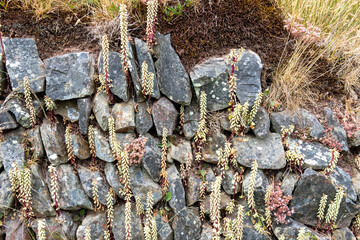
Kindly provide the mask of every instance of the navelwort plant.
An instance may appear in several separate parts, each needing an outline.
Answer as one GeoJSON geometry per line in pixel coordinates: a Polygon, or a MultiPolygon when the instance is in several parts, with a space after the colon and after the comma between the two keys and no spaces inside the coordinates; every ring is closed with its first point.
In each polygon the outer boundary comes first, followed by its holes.
{"type": "Polygon", "coordinates": [[[232,225],[232,220],[230,218],[226,217],[223,220],[224,231],[223,234],[225,238],[225,240],[234,240],[235,236],[234,238],[234,233],[232,225]]]}
{"type": "Polygon", "coordinates": [[[272,222],[271,215],[271,211],[269,207],[270,203],[270,199],[271,193],[273,190],[273,185],[271,184],[267,187],[265,197],[266,208],[265,211],[266,224],[269,230],[270,228],[271,230],[272,222]]]}
{"type": "Polygon", "coordinates": [[[187,183],[187,180],[189,176],[189,172],[191,168],[192,164],[192,159],[190,153],[191,152],[188,152],[188,156],[185,164],[183,161],[180,166],[180,176],[183,181],[183,182],[186,187],[187,183]]]}
{"type": "Polygon", "coordinates": [[[57,107],[54,101],[50,98],[46,96],[44,96],[45,105],[46,111],[47,111],[49,120],[52,122],[54,121],[55,117],[54,111],[57,107]]]}
{"type": "Polygon", "coordinates": [[[109,77],[109,44],[107,35],[103,35],[101,43],[102,48],[103,64],[103,70],[104,74],[99,73],[100,88],[99,86],[98,91],[105,91],[108,97],[110,102],[112,102],[113,98],[113,97],[110,91],[111,84],[111,80],[109,77]]]}
{"type": "Polygon", "coordinates": [[[30,120],[33,128],[36,124],[36,116],[35,109],[33,104],[33,100],[31,96],[31,89],[29,80],[27,76],[25,76],[23,81],[24,95],[26,108],[29,110],[30,116],[30,120]]]}
{"type": "Polygon", "coordinates": [[[149,102],[152,94],[153,94],[154,78],[154,73],[148,71],[148,66],[145,60],[142,65],[141,78],[142,92],[144,96],[148,96],[148,100],[149,102]]]}
{"type": "Polygon", "coordinates": [[[113,223],[114,215],[113,217],[114,211],[114,191],[111,187],[106,197],[107,203],[106,217],[107,219],[107,231],[106,229],[105,234],[106,238],[108,236],[109,238],[107,239],[113,239],[113,230],[112,232],[113,227],[113,223]]]}
{"type": "Polygon", "coordinates": [[[120,32],[121,44],[121,55],[123,67],[125,74],[128,75],[128,71],[127,58],[128,54],[127,54],[128,34],[128,23],[127,19],[128,15],[127,11],[126,6],[125,4],[120,4],[119,9],[120,32]]]}
{"type": "Polygon", "coordinates": [[[334,201],[329,204],[327,213],[325,219],[325,223],[329,225],[328,229],[327,229],[326,233],[330,231],[333,228],[336,221],[342,199],[344,195],[344,191],[341,187],[337,189],[337,190],[334,201]]]}
{"type": "Polygon", "coordinates": [[[147,45],[150,50],[152,47],[153,42],[155,33],[155,22],[157,14],[158,4],[158,0],[148,0],[147,5],[147,25],[146,29],[147,41],[147,45]]]}
{"type": "Polygon", "coordinates": [[[102,207],[100,201],[99,202],[98,189],[97,182],[95,178],[93,178],[92,183],[92,192],[94,207],[94,211],[98,211],[101,210],[102,207]]]}
{"type": "Polygon", "coordinates": [[[321,197],[319,206],[317,215],[318,221],[316,228],[317,230],[320,227],[321,223],[324,219],[326,203],[327,203],[327,197],[329,197],[325,194],[324,193],[322,197],[321,197]]]}
{"type": "Polygon", "coordinates": [[[221,190],[222,177],[221,175],[216,177],[216,181],[212,184],[212,191],[210,197],[210,219],[212,223],[213,227],[214,234],[213,239],[218,240],[220,240],[221,228],[221,214],[220,209],[221,193],[220,188],[221,190]]]}
{"type": "Polygon", "coordinates": [[[255,190],[256,181],[256,177],[258,169],[258,165],[256,160],[254,160],[252,166],[251,171],[251,175],[250,182],[248,190],[248,205],[251,210],[253,214],[253,217],[256,218],[258,217],[258,214],[255,208],[254,192],[255,190]]]}
{"type": "Polygon", "coordinates": [[[141,218],[141,217],[144,213],[144,207],[141,201],[140,196],[138,193],[135,198],[136,204],[136,212],[138,216],[139,214],[140,218],[141,218]]]}
{"type": "Polygon", "coordinates": [[[91,157],[91,161],[90,166],[91,164],[91,170],[95,171],[96,169],[97,164],[96,157],[95,137],[95,133],[94,130],[93,125],[90,124],[88,128],[88,137],[89,149],[91,157]]]}
{"type": "Polygon", "coordinates": [[[59,215],[60,217],[60,209],[58,199],[58,188],[59,190],[58,177],[56,171],[56,167],[53,165],[49,165],[48,170],[49,171],[51,180],[50,181],[50,191],[51,197],[53,200],[53,205],[55,208],[58,217],[59,215]]]}
{"type": "Polygon", "coordinates": [[[333,171],[335,168],[337,163],[340,156],[340,153],[336,150],[338,149],[331,149],[331,159],[330,164],[326,169],[325,167],[324,173],[325,171],[325,175],[329,176],[333,171]]]}
{"type": "Polygon", "coordinates": [[[162,180],[161,185],[163,192],[166,192],[169,186],[168,178],[168,174],[166,168],[166,164],[167,146],[167,128],[165,127],[163,128],[162,141],[162,148],[161,163],[161,167],[160,176],[162,180]]]}
{"type": "Polygon", "coordinates": [[[145,217],[146,217],[144,225],[144,232],[145,240],[157,240],[157,228],[155,218],[153,215],[153,211],[152,207],[153,203],[153,198],[151,190],[149,193],[148,191],[146,202],[146,210],[145,217]]]}
{"type": "Polygon", "coordinates": [[[231,72],[228,80],[229,82],[229,94],[230,100],[229,105],[231,105],[233,111],[234,107],[235,102],[236,104],[236,76],[235,72],[237,69],[236,65],[241,59],[245,49],[241,48],[237,51],[234,49],[232,49],[229,54],[226,58],[227,62],[227,64],[231,65],[231,72]]]}
{"type": "Polygon", "coordinates": [[[238,205],[238,208],[237,217],[234,221],[233,225],[235,236],[235,240],[242,240],[243,234],[243,226],[244,210],[244,206],[240,205],[238,205]]]}
{"type": "Polygon", "coordinates": [[[205,91],[202,91],[200,98],[200,118],[199,127],[196,133],[194,138],[195,144],[195,160],[199,163],[202,158],[202,145],[206,140],[206,136],[208,132],[208,129],[206,125],[207,105],[207,97],[205,91]]]}
{"type": "Polygon", "coordinates": [[[68,159],[74,167],[75,169],[77,166],[75,159],[76,161],[76,158],[73,152],[73,148],[72,144],[70,131],[71,127],[69,123],[66,128],[65,135],[66,148],[67,150],[68,159]]]}
{"type": "Polygon", "coordinates": [[[46,240],[45,224],[45,220],[43,219],[44,220],[39,220],[38,223],[38,239],[41,240],[46,240]]]}
{"type": "Polygon", "coordinates": [[[91,234],[90,227],[86,227],[85,229],[85,233],[84,240],[91,240],[91,234]]]}

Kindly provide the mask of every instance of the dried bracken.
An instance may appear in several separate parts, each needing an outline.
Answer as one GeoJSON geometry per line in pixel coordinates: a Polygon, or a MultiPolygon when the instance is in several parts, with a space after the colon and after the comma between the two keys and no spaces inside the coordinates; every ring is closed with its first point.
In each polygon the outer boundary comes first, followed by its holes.
{"type": "Polygon", "coordinates": [[[58,181],[58,177],[56,171],[56,167],[52,165],[49,165],[48,170],[49,171],[51,180],[50,181],[50,193],[53,200],[53,206],[54,206],[58,216],[60,215],[60,211],[58,199],[58,188],[59,190],[58,181]]]}
{"type": "Polygon", "coordinates": [[[216,176],[216,180],[212,185],[212,191],[210,197],[210,219],[213,225],[214,234],[213,239],[220,239],[221,229],[221,214],[220,210],[221,190],[220,192],[222,180],[222,176],[221,175],[217,177],[216,176]]]}
{"type": "Polygon", "coordinates": [[[166,192],[168,188],[169,184],[167,176],[168,176],[168,174],[166,168],[166,164],[167,146],[167,131],[166,127],[163,128],[162,141],[162,148],[161,163],[161,167],[160,176],[162,180],[161,185],[163,192],[166,192]]]}
{"type": "Polygon", "coordinates": [[[98,189],[97,182],[95,178],[93,178],[92,183],[92,192],[94,207],[94,211],[97,211],[101,209],[102,207],[101,208],[101,203],[99,202],[98,189]]]}
{"type": "Polygon", "coordinates": [[[127,11],[126,6],[125,4],[120,4],[119,7],[119,16],[120,26],[121,46],[121,55],[124,72],[128,72],[127,58],[128,54],[127,54],[128,34],[128,23],[127,19],[128,15],[127,11]]]}
{"type": "Polygon", "coordinates": [[[147,45],[150,50],[151,48],[153,43],[155,32],[155,22],[157,14],[158,4],[158,0],[148,0],[147,5],[147,25],[146,29],[147,41],[147,45]]]}
{"type": "Polygon", "coordinates": [[[335,149],[331,149],[331,159],[330,164],[327,168],[326,167],[324,171],[327,176],[328,176],[332,173],[335,168],[339,158],[340,157],[340,153],[335,149]]]}
{"type": "Polygon", "coordinates": [[[142,92],[144,96],[148,96],[150,100],[150,98],[153,93],[154,79],[154,73],[150,72],[148,72],[148,66],[145,60],[142,65],[141,74],[141,78],[142,92]]]}
{"type": "Polygon", "coordinates": [[[67,125],[65,133],[65,137],[66,147],[67,151],[68,159],[75,168],[77,167],[76,162],[76,158],[73,152],[73,148],[71,139],[71,135],[70,131],[71,127],[70,125],[67,125]]]}
{"type": "Polygon", "coordinates": [[[255,208],[254,192],[255,190],[256,181],[256,177],[258,169],[258,165],[256,160],[254,160],[252,166],[251,171],[251,175],[250,182],[248,190],[248,205],[252,212],[255,219],[258,215],[258,214],[255,208]]]}
{"type": "Polygon", "coordinates": [[[41,240],[46,240],[45,222],[45,220],[39,220],[38,223],[38,239],[41,240]]]}
{"type": "Polygon", "coordinates": [[[33,100],[31,96],[32,89],[31,91],[31,89],[29,80],[27,76],[24,77],[23,85],[24,91],[25,105],[28,110],[29,110],[30,116],[30,120],[33,128],[36,124],[36,116],[35,109],[33,104],[33,100]]]}
{"type": "Polygon", "coordinates": [[[322,197],[321,197],[319,206],[317,215],[318,219],[318,223],[317,224],[316,229],[319,228],[321,223],[324,219],[326,203],[327,203],[327,197],[329,197],[325,194],[324,193],[322,197]]]}

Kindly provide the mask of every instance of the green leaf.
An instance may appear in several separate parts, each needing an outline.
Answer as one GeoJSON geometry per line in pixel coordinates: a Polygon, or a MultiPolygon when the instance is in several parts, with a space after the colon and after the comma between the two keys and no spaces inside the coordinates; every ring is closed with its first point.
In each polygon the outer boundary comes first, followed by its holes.
{"type": "Polygon", "coordinates": [[[74,215],[73,217],[73,221],[77,222],[78,221],[80,220],[80,216],[78,215],[74,215]]]}
{"type": "Polygon", "coordinates": [[[268,88],[264,90],[263,95],[265,97],[267,97],[269,94],[269,88],[268,88]]]}
{"type": "Polygon", "coordinates": [[[79,212],[79,214],[80,216],[84,216],[86,211],[85,209],[81,209],[79,212]]]}
{"type": "Polygon", "coordinates": [[[204,177],[206,173],[206,171],[202,169],[200,169],[199,172],[200,173],[202,177],[204,177]]]}
{"type": "Polygon", "coordinates": [[[169,201],[172,197],[172,193],[171,192],[167,192],[164,198],[165,201],[169,201]]]}
{"type": "Polygon", "coordinates": [[[170,211],[170,208],[169,207],[165,207],[166,212],[167,211],[170,211]]]}
{"type": "Polygon", "coordinates": [[[271,107],[274,107],[275,105],[275,101],[272,100],[270,103],[271,107]]]}

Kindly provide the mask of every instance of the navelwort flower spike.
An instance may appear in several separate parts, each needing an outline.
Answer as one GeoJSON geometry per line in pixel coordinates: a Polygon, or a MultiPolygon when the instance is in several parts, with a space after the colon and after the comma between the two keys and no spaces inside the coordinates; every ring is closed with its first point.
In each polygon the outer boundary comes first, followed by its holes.
{"type": "Polygon", "coordinates": [[[179,124],[181,127],[182,130],[184,128],[185,118],[184,109],[184,105],[182,104],[180,107],[179,120],[180,118],[179,124]]]}
{"type": "Polygon", "coordinates": [[[91,240],[91,234],[90,227],[86,227],[85,230],[85,235],[84,240],[91,240]]]}
{"type": "Polygon", "coordinates": [[[325,194],[324,193],[322,197],[321,197],[319,206],[317,215],[318,219],[318,223],[317,224],[316,229],[320,227],[320,225],[324,218],[325,209],[326,205],[327,199],[328,196],[325,194]]]}
{"type": "Polygon", "coordinates": [[[121,48],[121,55],[124,72],[127,72],[128,70],[127,59],[128,54],[127,54],[128,34],[128,23],[127,19],[128,15],[127,11],[126,6],[125,4],[119,4],[119,14],[120,28],[121,48]]]}
{"type": "Polygon", "coordinates": [[[299,231],[297,238],[297,240],[308,240],[308,236],[307,238],[305,228],[301,228],[299,231]]]}
{"type": "Polygon", "coordinates": [[[39,220],[38,223],[38,239],[41,240],[46,240],[45,224],[45,220],[43,219],[44,220],[39,220]]]}
{"type": "Polygon", "coordinates": [[[161,167],[160,176],[162,179],[161,187],[162,187],[163,192],[166,192],[168,188],[169,184],[167,176],[168,176],[168,174],[166,168],[166,164],[167,146],[167,128],[165,127],[163,128],[162,141],[162,148],[161,163],[161,167]]]}
{"type": "Polygon", "coordinates": [[[267,188],[265,196],[266,209],[265,210],[266,224],[269,230],[270,228],[271,230],[272,222],[271,215],[270,204],[270,200],[271,194],[273,190],[273,186],[271,183],[267,188]]]}
{"type": "Polygon", "coordinates": [[[150,50],[151,48],[153,43],[155,32],[155,22],[157,14],[158,4],[158,0],[148,0],[147,5],[147,25],[146,29],[147,41],[147,45],[150,50]]]}
{"type": "Polygon", "coordinates": [[[73,152],[73,148],[71,138],[70,130],[71,126],[68,124],[66,128],[65,135],[66,147],[68,156],[68,160],[71,162],[75,169],[77,166],[75,160],[76,159],[74,154],[73,152]]]}
{"type": "Polygon", "coordinates": [[[255,124],[253,121],[256,115],[261,104],[262,98],[263,97],[263,93],[261,92],[260,91],[256,98],[254,102],[254,104],[248,116],[247,123],[252,129],[254,128],[255,124]]]}
{"type": "Polygon", "coordinates": [[[113,223],[114,215],[113,217],[114,211],[114,194],[115,194],[113,189],[111,188],[110,188],[108,193],[106,197],[107,203],[107,209],[106,213],[107,221],[107,230],[110,236],[111,239],[113,235],[112,228],[113,230],[113,223]]]}
{"type": "Polygon", "coordinates": [[[241,59],[245,49],[241,48],[237,51],[234,49],[232,49],[229,54],[226,58],[227,62],[227,64],[231,65],[231,72],[229,78],[229,87],[230,85],[229,92],[230,101],[229,105],[231,105],[233,109],[233,107],[236,102],[236,77],[235,70],[237,70],[236,66],[235,66],[241,59]]]}
{"type": "Polygon", "coordinates": [[[223,235],[225,236],[225,240],[234,240],[235,236],[234,235],[232,224],[232,220],[230,218],[226,217],[223,219],[224,231],[223,235]]]}
{"type": "Polygon", "coordinates": [[[125,220],[126,236],[126,240],[132,240],[131,233],[131,202],[129,196],[125,204],[125,220]]]}
{"type": "Polygon", "coordinates": [[[335,168],[337,163],[340,156],[340,154],[337,150],[337,149],[333,148],[335,149],[331,149],[331,159],[330,164],[327,168],[326,167],[324,171],[327,176],[328,176],[332,173],[335,168]]]}
{"type": "Polygon", "coordinates": [[[50,98],[46,96],[44,96],[45,106],[46,110],[48,113],[48,117],[50,121],[53,121],[55,117],[54,111],[57,107],[54,101],[50,98]]]}
{"type": "Polygon", "coordinates": [[[110,102],[112,101],[113,97],[110,91],[111,84],[111,80],[109,76],[109,43],[107,35],[103,35],[101,43],[102,49],[103,71],[104,72],[99,74],[100,88],[99,86],[98,91],[105,91],[108,97],[110,102]]]}
{"type": "Polygon", "coordinates": [[[238,207],[237,218],[235,219],[234,226],[235,236],[235,240],[242,240],[243,232],[243,226],[244,210],[244,206],[240,205],[238,205],[238,207]]]}
{"type": "Polygon", "coordinates": [[[285,150],[288,150],[289,148],[289,136],[293,133],[294,129],[294,125],[290,125],[289,128],[284,128],[286,127],[282,126],[281,131],[282,138],[280,139],[282,139],[282,143],[285,148],[285,150]]]}
{"type": "Polygon", "coordinates": [[[200,98],[200,120],[199,127],[196,133],[194,138],[195,142],[199,141],[202,142],[206,141],[206,136],[208,132],[208,129],[206,125],[207,111],[207,96],[205,92],[206,91],[202,91],[200,98]]]}
{"type": "Polygon", "coordinates": [[[256,160],[254,160],[252,166],[251,171],[251,175],[250,182],[248,190],[248,205],[251,210],[252,210],[253,216],[255,218],[259,217],[258,216],[255,206],[254,194],[256,182],[256,177],[258,169],[258,165],[256,160]]]}
{"type": "Polygon", "coordinates": [[[210,197],[210,219],[213,225],[214,234],[214,238],[216,239],[220,239],[221,229],[221,216],[220,209],[221,189],[222,177],[221,175],[217,177],[216,176],[216,180],[212,185],[212,191],[210,197]]]}
{"type": "Polygon", "coordinates": [[[96,169],[97,162],[96,159],[96,155],[95,138],[95,134],[94,130],[93,125],[90,124],[88,128],[88,135],[89,149],[91,157],[91,170],[95,171],[96,169]]]}
{"type": "Polygon", "coordinates": [[[58,188],[59,190],[58,181],[58,177],[56,171],[56,167],[53,165],[49,165],[48,170],[50,173],[51,178],[50,185],[50,191],[51,197],[53,200],[53,205],[55,208],[58,217],[60,214],[60,209],[58,201],[58,188]]]}
{"type": "Polygon", "coordinates": [[[94,207],[94,211],[97,211],[101,209],[101,203],[99,202],[98,189],[97,183],[95,178],[93,178],[92,183],[92,192],[94,207]]]}
{"type": "Polygon", "coordinates": [[[150,72],[148,72],[148,66],[145,60],[142,65],[141,78],[142,92],[144,96],[148,96],[150,100],[150,98],[153,93],[154,79],[154,73],[150,72]]]}
{"type": "Polygon", "coordinates": [[[343,188],[338,188],[336,193],[334,201],[329,204],[328,210],[325,218],[325,222],[330,225],[328,229],[327,232],[331,230],[332,229],[334,224],[336,223],[337,217],[342,199],[344,194],[344,192],[343,188]]]}
{"type": "Polygon", "coordinates": [[[23,82],[24,93],[25,103],[26,108],[29,110],[30,116],[30,120],[32,124],[32,127],[35,127],[36,123],[36,116],[35,109],[33,104],[33,100],[31,96],[31,89],[29,80],[27,76],[25,76],[23,82]]]}
{"type": "Polygon", "coordinates": [[[140,216],[142,216],[144,213],[144,207],[141,201],[139,194],[137,194],[135,199],[136,203],[136,213],[140,216]]]}

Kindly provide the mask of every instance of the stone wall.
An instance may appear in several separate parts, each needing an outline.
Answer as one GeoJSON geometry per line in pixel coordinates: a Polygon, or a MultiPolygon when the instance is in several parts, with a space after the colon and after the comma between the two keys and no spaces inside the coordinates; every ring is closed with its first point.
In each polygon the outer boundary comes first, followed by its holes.
{"type": "MultiPolygon", "coordinates": [[[[1,236],[5,239],[31,239],[20,210],[21,206],[11,189],[9,171],[16,165],[22,169],[32,157],[37,158],[37,164],[31,166],[33,220],[28,223],[36,235],[39,220],[46,219],[47,239],[84,239],[85,229],[90,228],[92,239],[103,239],[106,228],[106,214],[104,210],[94,211],[92,188],[94,179],[99,189],[99,202],[106,207],[106,196],[111,186],[117,195],[114,213],[114,239],[125,239],[124,196],[119,191],[122,187],[108,138],[108,119],[111,115],[115,121],[116,140],[122,147],[139,137],[146,140],[141,163],[130,167],[130,187],[133,194],[144,202],[149,191],[153,192],[158,238],[162,240],[181,239],[211,239],[212,232],[209,220],[211,185],[219,174],[217,150],[224,147],[231,133],[228,115],[229,99],[228,67],[224,57],[212,58],[198,64],[188,74],[170,43],[170,36],[156,33],[157,44],[152,55],[142,40],[136,38],[133,45],[128,44],[128,64],[132,82],[128,82],[122,67],[120,53],[109,52],[109,76],[112,81],[111,91],[115,100],[110,105],[107,94],[96,90],[95,74],[104,72],[102,52],[97,61],[90,52],[75,52],[53,57],[45,60],[40,59],[33,39],[4,39],[6,66],[1,66],[2,72],[6,71],[13,91],[6,94],[1,90],[0,96],[7,98],[1,103],[0,124],[3,139],[0,143],[1,182],[0,187],[0,208],[5,215],[1,236]],[[193,157],[194,149],[193,138],[199,126],[199,96],[203,90],[207,95],[208,125],[210,129],[207,141],[203,147],[203,162],[200,170],[194,162],[185,185],[180,176],[180,164],[193,157]],[[161,166],[161,137],[164,126],[168,131],[167,167],[171,199],[166,201],[159,182],[161,166]],[[30,120],[30,114],[20,93],[24,92],[22,83],[25,75],[29,77],[32,91],[37,97],[33,101],[38,124],[33,127],[30,120]],[[141,72],[139,68],[145,60],[148,65],[149,71],[155,73],[154,88],[150,101],[141,94],[141,72]],[[55,166],[59,184],[58,197],[61,217],[57,216],[50,193],[50,175],[47,169],[51,163],[55,166]],[[44,114],[44,95],[56,101],[55,119],[51,122],[44,114]],[[88,124],[94,125],[94,140],[97,165],[92,168],[88,139],[88,124]],[[77,166],[69,162],[65,137],[65,127],[71,125],[70,137],[77,166]],[[203,180],[207,181],[206,199],[200,199],[200,185],[203,180]],[[200,201],[204,202],[206,218],[201,222],[199,211],[200,201]],[[184,119],[183,128],[179,124],[180,105],[184,105],[184,119]]],[[[295,210],[286,224],[272,224],[273,238],[295,239],[302,228],[320,239],[331,239],[330,232],[326,235],[315,231],[319,201],[323,194],[327,194],[330,200],[334,199],[337,187],[343,187],[346,193],[342,201],[333,236],[337,239],[356,239],[348,228],[355,215],[360,212],[358,196],[357,170],[353,178],[338,166],[328,178],[322,172],[331,162],[331,150],[321,143],[293,138],[289,140],[290,149],[296,148],[299,153],[304,155],[301,173],[290,172],[281,138],[281,127],[295,126],[300,129],[309,129],[309,136],[316,140],[324,136],[324,128],[315,116],[303,108],[294,115],[286,111],[269,114],[262,106],[255,117],[255,127],[247,132],[246,137],[237,136],[232,140],[238,167],[232,167],[225,172],[222,184],[221,205],[222,211],[233,196],[233,177],[243,167],[245,171],[242,185],[236,189],[235,201],[249,211],[245,198],[239,198],[243,193],[247,197],[250,181],[250,170],[253,160],[257,160],[259,169],[256,176],[255,201],[260,212],[264,211],[264,198],[267,186],[274,180],[282,182],[281,188],[287,196],[293,196],[289,206],[295,210]]],[[[246,51],[236,67],[236,94],[240,103],[249,102],[251,106],[261,89],[261,60],[257,54],[251,51],[246,51]]],[[[344,155],[360,145],[360,134],[349,143],[344,129],[330,109],[325,109],[326,120],[329,127],[333,126],[332,137],[341,144],[344,155]]],[[[245,215],[243,239],[269,239],[256,231],[250,217],[245,215]]],[[[133,200],[132,224],[132,239],[144,239],[142,220],[136,214],[133,200]]],[[[5,89],[6,77],[1,76],[0,87],[5,89]]]]}

